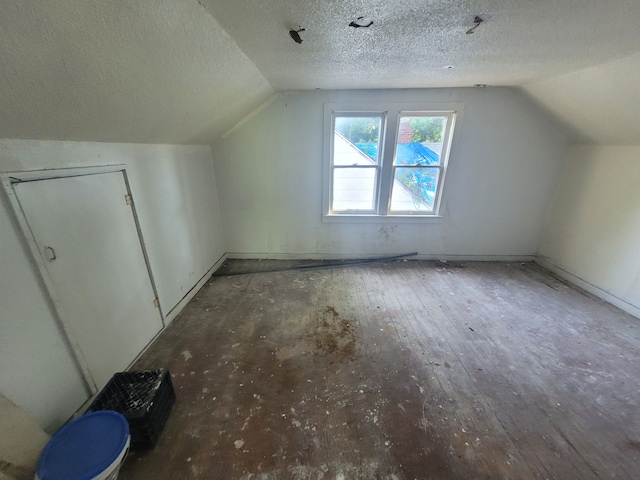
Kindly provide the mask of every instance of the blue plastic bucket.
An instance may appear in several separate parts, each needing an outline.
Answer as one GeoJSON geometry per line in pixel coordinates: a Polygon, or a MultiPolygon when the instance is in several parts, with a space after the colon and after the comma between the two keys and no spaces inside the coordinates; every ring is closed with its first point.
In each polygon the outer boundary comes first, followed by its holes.
{"type": "Polygon", "coordinates": [[[125,458],[128,451],[130,439],[128,422],[125,417],[115,411],[94,411],[72,421],[60,429],[50,440],[45,447],[39,461],[35,480],[113,480],[117,478],[119,469],[125,458]]]}

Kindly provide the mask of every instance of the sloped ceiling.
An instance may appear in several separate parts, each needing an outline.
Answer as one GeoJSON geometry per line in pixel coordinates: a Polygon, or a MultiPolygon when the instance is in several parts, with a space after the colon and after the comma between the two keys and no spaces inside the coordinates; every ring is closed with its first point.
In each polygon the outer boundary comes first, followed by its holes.
{"type": "Polygon", "coordinates": [[[614,145],[640,145],[640,52],[627,57],[546,80],[525,85],[522,89],[560,122],[575,143],[614,145]]]}
{"type": "MultiPolygon", "coordinates": [[[[476,84],[521,86],[542,105],[554,104],[564,83],[548,88],[544,81],[630,56],[640,50],[640,29],[636,27],[640,4],[637,0],[594,1],[588,0],[372,0],[269,0],[110,0],[31,0],[27,2],[0,0],[0,138],[20,138],[150,143],[212,143],[242,117],[276,91],[295,89],[333,89],[468,86],[476,84]],[[354,29],[347,25],[361,15],[372,18],[373,27],[354,29]],[[288,28],[305,27],[300,45],[288,36],[288,28]],[[465,34],[478,14],[485,20],[472,35],[465,34]]],[[[591,138],[579,119],[563,120],[576,137],[591,138]]]]}
{"type": "Polygon", "coordinates": [[[193,143],[208,144],[274,91],[267,80],[214,18],[195,0],[32,0],[26,1],[0,0],[0,138],[17,138],[147,143],[193,143]]]}

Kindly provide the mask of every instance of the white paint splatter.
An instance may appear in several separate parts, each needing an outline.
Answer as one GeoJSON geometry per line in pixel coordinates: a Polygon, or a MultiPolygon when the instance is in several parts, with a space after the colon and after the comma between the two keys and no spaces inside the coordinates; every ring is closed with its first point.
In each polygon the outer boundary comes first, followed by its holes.
{"type": "Polygon", "coordinates": [[[182,357],[183,355],[184,361],[187,361],[194,357],[193,356],[189,350],[185,350],[181,352],[182,357]]]}
{"type": "Polygon", "coordinates": [[[241,449],[244,445],[244,441],[242,440],[236,440],[234,443],[235,448],[237,449],[241,449]]]}

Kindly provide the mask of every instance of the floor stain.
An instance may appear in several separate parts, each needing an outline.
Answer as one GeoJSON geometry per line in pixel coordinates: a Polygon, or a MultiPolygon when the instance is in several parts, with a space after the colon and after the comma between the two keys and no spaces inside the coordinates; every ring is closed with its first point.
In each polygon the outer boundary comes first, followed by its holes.
{"type": "Polygon", "coordinates": [[[315,351],[316,355],[329,355],[333,359],[332,363],[348,361],[354,360],[357,356],[357,341],[356,330],[350,320],[341,317],[338,311],[332,306],[327,306],[323,313],[331,315],[323,319],[316,333],[317,337],[315,341],[315,351]]]}

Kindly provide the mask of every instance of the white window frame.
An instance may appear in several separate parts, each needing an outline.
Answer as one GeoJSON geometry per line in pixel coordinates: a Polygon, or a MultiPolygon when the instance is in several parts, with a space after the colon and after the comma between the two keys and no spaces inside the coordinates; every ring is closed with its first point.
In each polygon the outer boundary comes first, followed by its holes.
{"type": "Polygon", "coordinates": [[[336,103],[326,103],[324,109],[323,197],[323,222],[438,222],[443,218],[440,214],[446,174],[456,130],[460,128],[463,104],[443,103],[434,104],[416,103],[409,104],[403,103],[360,103],[356,104],[336,103]],[[448,116],[447,127],[444,134],[440,165],[436,166],[440,171],[433,211],[429,212],[390,212],[391,194],[395,170],[398,166],[393,165],[398,133],[400,116],[448,116]],[[382,122],[380,131],[378,153],[379,157],[377,181],[375,187],[375,204],[373,210],[331,211],[334,164],[333,159],[335,118],[346,116],[382,116],[382,122]]]}

